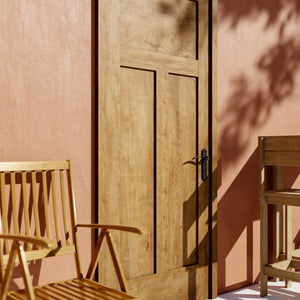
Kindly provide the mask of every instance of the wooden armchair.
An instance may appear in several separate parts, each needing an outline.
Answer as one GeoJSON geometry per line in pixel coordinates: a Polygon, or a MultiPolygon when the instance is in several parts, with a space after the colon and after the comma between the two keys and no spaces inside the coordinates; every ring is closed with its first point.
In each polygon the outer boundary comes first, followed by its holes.
{"type": "Polygon", "coordinates": [[[129,295],[125,279],[110,232],[112,230],[118,230],[142,234],[142,229],[127,226],[92,224],[77,224],[70,161],[60,162],[0,162],[0,203],[1,207],[0,224],[0,263],[1,299],[100,299],[107,300],[138,299],[129,295]],[[77,273],[75,277],[66,281],[33,287],[28,266],[29,261],[42,259],[49,256],[68,255],[73,255],[77,273]],[[101,247],[105,238],[109,249],[120,286],[121,291],[107,287],[93,280],[96,267],[99,259],[101,247]],[[84,228],[99,229],[100,233],[97,242],[86,276],[83,277],[79,253],[77,232],[79,227],[84,228]],[[16,291],[8,291],[16,261],[19,262],[25,285],[25,289],[16,291]]]}

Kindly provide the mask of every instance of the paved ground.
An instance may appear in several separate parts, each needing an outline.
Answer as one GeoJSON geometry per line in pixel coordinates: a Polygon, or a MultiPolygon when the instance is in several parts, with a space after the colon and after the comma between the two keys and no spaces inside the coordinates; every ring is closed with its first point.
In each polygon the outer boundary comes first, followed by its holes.
{"type": "Polygon", "coordinates": [[[284,300],[293,299],[295,300],[300,299],[300,283],[293,282],[292,287],[288,289],[284,288],[284,281],[276,283],[277,282],[269,282],[268,287],[268,296],[261,298],[259,295],[259,284],[254,285],[238,290],[228,293],[220,295],[216,300],[258,300],[262,299],[279,300],[284,300]]]}

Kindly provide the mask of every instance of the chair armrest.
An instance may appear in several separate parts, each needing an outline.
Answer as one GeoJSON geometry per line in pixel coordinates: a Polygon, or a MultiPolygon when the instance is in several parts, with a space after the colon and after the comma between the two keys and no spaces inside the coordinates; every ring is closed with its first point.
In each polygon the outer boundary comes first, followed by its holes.
{"type": "Polygon", "coordinates": [[[25,242],[34,244],[38,246],[40,246],[44,248],[52,248],[56,247],[57,243],[56,241],[51,239],[40,237],[33,236],[17,235],[6,235],[0,234],[0,239],[9,239],[9,240],[25,242]]]}
{"type": "Polygon", "coordinates": [[[121,225],[117,225],[99,224],[94,223],[92,224],[77,224],[78,227],[88,228],[97,229],[108,229],[124,231],[131,232],[131,233],[144,234],[146,233],[146,230],[143,228],[128,226],[121,225]]]}

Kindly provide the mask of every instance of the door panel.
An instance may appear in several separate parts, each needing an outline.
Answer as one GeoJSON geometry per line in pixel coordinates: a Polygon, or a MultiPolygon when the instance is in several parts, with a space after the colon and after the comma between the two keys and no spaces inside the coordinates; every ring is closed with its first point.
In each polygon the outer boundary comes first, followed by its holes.
{"type": "Polygon", "coordinates": [[[120,25],[121,33],[121,45],[129,47],[180,56],[192,58],[196,58],[197,38],[197,34],[196,30],[197,24],[197,3],[193,1],[183,1],[165,0],[140,0],[136,1],[128,0],[121,0],[121,7],[120,25]]]}
{"type": "Polygon", "coordinates": [[[122,257],[126,278],[132,278],[144,275],[153,274],[154,270],[154,203],[154,99],[155,81],[154,72],[128,68],[121,68],[121,91],[119,111],[119,116],[121,125],[120,134],[120,155],[119,159],[120,185],[119,207],[120,213],[120,222],[123,224],[134,224],[137,226],[144,227],[147,231],[147,235],[143,236],[139,236],[124,234],[120,235],[120,241],[122,257]],[[139,250],[144,248],[144,252],[139,250]]]}
{"type": "Polygon", "coordinates": [[[196,164],[191,160],[197,150],[197,124],[196,120],[197,100],[197,84],[195,78],[169,74],[165,74],[165,83],[162,79],[159,83],[159,87],[165,90],[165,95],[157,100],[157,271],[161,272],[189,265],[197,262],[197,242],[196,222],[197,206],[196,188],[197,170],[196,164]],[[186,221],[188,218],[194,221],[188,229],[186,221]],[[188,209],[184,209],[184,203],[188,201],[190,202],[188,209]]]}
{"type": "MultiPolygon", "coordinates": [[[[202,148],[209,148],[208,49],[208,1],[170,0],[100,0],[99,5],[99,186],[99,212],[100,222],[129,224],[146,227],[148,233],[142,237],[122,233],[116,235],[116,244],[120,252],[121,261],[132,292],[144,300],[187,299],[208,299],[209,281],[209,197],[210,177],[206,182],[201,181],[199,161],[191,159],[199,154],[202,148]]],[[[108,283],[115,278],[111,271],[111,264],[105,262],[101,266],[100,276],[108,283]]]]}

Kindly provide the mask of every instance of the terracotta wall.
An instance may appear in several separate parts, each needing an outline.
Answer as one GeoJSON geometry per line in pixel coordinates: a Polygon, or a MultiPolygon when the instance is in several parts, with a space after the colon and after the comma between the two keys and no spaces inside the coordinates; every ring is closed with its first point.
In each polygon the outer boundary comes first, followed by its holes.
{"type": "MultiPolygon", "coordinates": [[[[16,0],[0,0],[0,59],[1,63],[0,72],[0,161],[48,160],[60,160],[71,159],[73,166],[76,200],[79,213],[77,218],[82,222],[90,222],[92,218],[92,182],[93,172],[94,142],[92,126],[93,120],[92,76],[91,61],[92,40],[91,35],[91,0],[81,0],[64,1],[56,0],[45,0],[41,1],[31,0],[22,1],[16,0]]],[[[75,275],[74,268],[69,268],[64,264],[65,260],[60,258],[42,264],[38,263],[30,265],[35,283],[64,278],[75,275]]],[[[90,254],[90,232],[86,231],[80,234],[83,247],[83,263],[86,264],[90,254]]]]}
{"type": "MultiPolygon", "coordinates": [[[[235,289],[258,280],[259,270],[259,210],[257,136],[262,135],[285,135],[300,134],[300,39],[299,35],[300,21],[300,1],[296,0],[262,0],[218,0],[218,127],[219,176],[218,235],[218,245],[219,293],[235,289]]],[[[287,170],[286,184],[300,186],[298,179],[299,168],[287,170]]],[[[299,222],[299,213],[294,212],[294,235],[298,240],[299,222]]]]}

